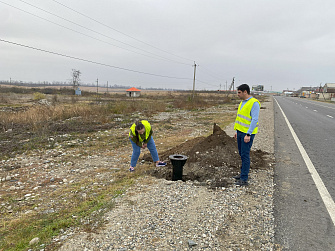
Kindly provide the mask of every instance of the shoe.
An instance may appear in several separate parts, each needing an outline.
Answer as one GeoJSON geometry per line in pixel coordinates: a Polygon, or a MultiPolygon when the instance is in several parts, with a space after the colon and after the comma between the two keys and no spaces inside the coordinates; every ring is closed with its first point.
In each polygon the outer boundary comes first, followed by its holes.
{"type": "Polygon", "coordinates": [[[130,167],[129,170],[130,172],[134,172],[134,170],[135,172],[134,167],[130,167]]]}
{"type": "Polygon", "coordinates": [[[156,164],[156,167],[163,167],[167,165],[167,163],[160,161],[156,164]]]}
{"type": "Polygon", "coordinates": [[[236,181],[235,185],[240,186],[247,186],[248,185],[248,181],[239,179],[238,181],[237,179],[237,183],[236,181]]]}
{"type": "Polygon", "coordinates": [[[235,178],[233,179],[239,180],[241,176],[240,174],[232,177],[235,178]]]}

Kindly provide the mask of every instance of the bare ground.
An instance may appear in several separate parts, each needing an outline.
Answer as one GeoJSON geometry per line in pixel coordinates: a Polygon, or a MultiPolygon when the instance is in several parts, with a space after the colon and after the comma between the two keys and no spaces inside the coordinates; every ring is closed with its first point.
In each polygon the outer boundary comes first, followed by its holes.
{"type": "MultiPolygon", "coordinates": [[[[148,173],[158,178],[164,178],[168,180],[172,179],[173,168],[169,158],[170,155],[183,155],[188,157],[185,165],[183,168],[183,181],[192,180],[196,180],[200,182],[205,182],[212,187],[226,187],[232,184],[231,177],[238,174],[240,170],[241,162],[237,147],[236,140],[225,133],[218,125],[214,124],[212,134],[206,137],[198,137],[185,142],[172,148],[167,151],[160,153],[161,159],[166,160],[168,164],[165,168],[160,167],[151,169],[148,173]]],[[[267,153],[260,150],[251,151],[251,169],[266,169],[271,161],[270,157],[267,153]]],[[[150,161],[151,157],[148,153],[143,156],[143,160],[150,161]]]]}

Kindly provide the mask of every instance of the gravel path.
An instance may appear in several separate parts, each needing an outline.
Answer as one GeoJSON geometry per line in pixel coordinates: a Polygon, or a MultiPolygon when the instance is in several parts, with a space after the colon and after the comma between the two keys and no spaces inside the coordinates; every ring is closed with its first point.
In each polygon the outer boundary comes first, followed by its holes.
{"type": "MultiPolygon", "coordinates": [[[[105,215],[106,226],[97,233],[64,233],[64,244],[59,250],[181,250],[274,250],[273,189],[273,168],[271,164],[267,170],[251,170],[250,177],[250,185],[246,187],[232,187],[213,190],[194,182],[175,182],[149,177],[145,177],[138,179],[136,184],[127,191],[123,196],[116,199],[116,207],[105,215]]],[[[268,152],[273,156],[274,152],[274,139],[273,102],[272,98],[268,102],[264,102],[260,113],[259,134],[255,137],[253,150],[258,149],[268,152]]],[[[234,132],[231,126],[225,130],[231,137],[234,132]]]]}

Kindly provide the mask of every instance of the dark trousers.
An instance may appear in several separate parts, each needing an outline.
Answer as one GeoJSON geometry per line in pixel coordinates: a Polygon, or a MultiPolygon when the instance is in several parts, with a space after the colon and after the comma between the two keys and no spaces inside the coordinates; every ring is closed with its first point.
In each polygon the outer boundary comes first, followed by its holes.
{"type": "Polygon", "coordinates": [[[248,176],[250,168],[250,151],[255,135],[256,134],[252,134],[250,138],[250,141],[247,143],[244,142],[244,138],[246,135],[247,134],[239,131],[237,131],[237,142],[238,146],[239,154],[241,158],[242,163],[241,170],[241,177],[240,179],[245,181],[248,180],[248,176]]]}

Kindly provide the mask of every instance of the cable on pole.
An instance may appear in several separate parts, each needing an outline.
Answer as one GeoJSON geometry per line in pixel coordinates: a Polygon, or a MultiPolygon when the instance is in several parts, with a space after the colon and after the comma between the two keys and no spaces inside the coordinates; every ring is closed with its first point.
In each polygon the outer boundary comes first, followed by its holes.
{"type": "Polygon", "coordinates": [[[144,56],[161,60],[171,61],[172,62],[180,64],[189,65],[189,64],[184,63],[155,54],[139,48],[123,42],[106,35],[103,34],[91,29],[64,18],[50,12],[28,3],[22,0],[18,0],[25,3],[27,3],[26,4],[43,11],[49,14],[57,17],[61,19],[76,25],[80,27],[95,33],[113,40],[131,47],[149,54],[154,55],[152,56],[151,56],[119,46],[103,40],[97,38],[86,34],[65,26],[49,20],[27,11],[9,4],[2,1],[0,1],[0,3],[2,3],[6,5],[16,9],[33,16],[53,24],[71,31],[93,39],[125,50],[144,56]]]}
{"type": "Polygon", "coordinates": [[[159,77],[175,79],[190,80],[190,78],[183,78],[156,74],[145,72],[134,70],[116,66],[111,65],[94,61],[68,55],[51,51],[46,50],[30,46],[18,43],[13,42],[6,40],[0,38],[0,41],[10,44],[18,46],[35,50],[51,54],[60,56],[77,60],[90,63],[108,67],[126,71],[142,74],[154,76],[159,77]]]}

